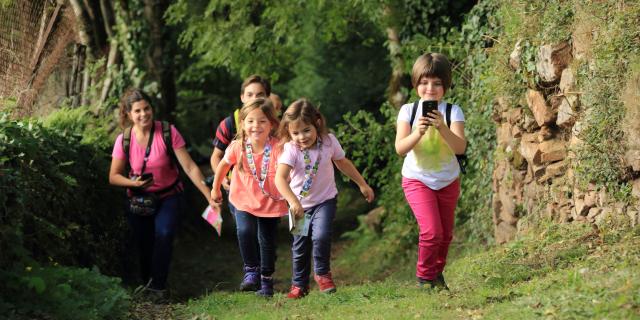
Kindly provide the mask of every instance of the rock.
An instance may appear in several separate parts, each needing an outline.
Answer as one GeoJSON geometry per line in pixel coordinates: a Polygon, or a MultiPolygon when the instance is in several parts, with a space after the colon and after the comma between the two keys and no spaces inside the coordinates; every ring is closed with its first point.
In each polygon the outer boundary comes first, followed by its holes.
{"type": "Polygon", "coordinates": [[[384,207],[378,207],[368,212],[366,216],[364,218],[364,222],[367,227],[371,230],[377,232],[375,233],[380,233],[382,230],[382,224],[381,226],[382,219],[385,213],[385,211],[384,207]]]}
{"type": "Polygon", "coordinates": [[[539,159],[540,159],[539,143],[526,141],[524,137],[522,138],[518,151],[526,160],[529,165],[537,165],[541,164],[539,159]]]}
{"type": "Polygon", "coordinates": [[[566,162],[562,161],[548,165],[546,168],[546,174],[551,176],[552,177],[563,175],[566,171],[567,166],[566,162]]]}
{"type": "Polygon", "coordinates": [[[627,150],[626,154],[625,155],[625,159],[626,163],[630,166],[634,172],[639,172],[640,170],[640,150],[627,150]]]}
{"type": "Polygon", "coordinates": [[[636,179],[635,179],[632,184],[632,196],[633,196],[640,200],[640,178],[636,179]]]}
{"type": "Polygon", "coordinates": [[[542,93],[538,91],[529,89],[527,92],[527,104],[532,112],[536,122],[538,126],[555,122],[555,116],[552,111],[550,107],[548,106],[542,93]]]}
{"type": "Polygon", "coordinates": [[[582,216],[586,216],[591,208],[590,206],[586,206],[585,203],[584,199],[578,198],[574,198],[575,209],[576,211],[576,215],[582,216]]]}
{"type": "Polygon", "coordinates": [[[509,110],[507,119],[508,119],[509,124],[513,125],[514,126],[516,125],[522,120],[523,116],[523,108],[519,107],[517,108],[513,108],[509,110]]]}
{"type": "Polygon", "coordinates": [[[639,219],[638,211],[634,210],[627,210],[627,212],[626,213],[630,220],[631,226],[634,227],[640,222],[639,219]]]}
{"type": "Polygon", "coordinates": [[[575,113],[571,103],[570,99],[573,99],[577,101],[577,97],[573,96],[566,97],[564,95],[562,100],[558,109],[556,124],[560,127],[564,128],[568,128],[572,126],[575,122],[575,113]]]}
{"type": "Polygon", "coordinates": [[[593,191],[588,191],[584,196],[584,205],[591,208],[596,206],[597,202],[597,197],[598,199],[597,193],[594,189],[593,191]]]}
{"type": "Polygon", "coordinates": [[[596,216],[597,216],[602,212],[602,208],[594,207],[590,209],[587,215],[587,217],[588,221],[593,222],[595,221],[596,216]]]}
{"type": "Polygon", "coordinates": [[[540,159],[541,163],[547,163],[559,161],[565,159],[567,155],[567,151],[566,149],[565,142],[560,140],[555,139],[551,140],[545,141],[539,144],[538,148],[540,152],[540,159]]]}
{"type": "Polygon", "coordinates": [[[572,49],[568,42],[564,41],[554,45],[544,45],[539,48],[537,58],[536,69],[542,81],[549,83],[555,83],[559,81],[563,70],[568,66],[572,59],[572,49]]]}
{"type": "Polygon", "coordinates": [[[518,219],[515,215],[515,204],[514,200],[510,195],[506,189],[502,187],[498,194],[500,201],[502,205],[502,209],[499,216],[500,220],[508,222],[510,224],[515,225],[518,219]]]}
{"type": "Polygon", "coordinates": [[[561,92],[565,95],[574,94],[576,80],[575,82],[575,76],[573,71],[572,68],[568,67],[562,71],[560,81],[559,87],[560,91],[561,92]]]}
{"type": "Polygon", "coordinates": [[[499,217],[502,210],[502,205],[497,194],[494,193],[492,197],[492,206],[493,212],[492,216],[493,224],[496,225],[500,222],[500,218],[499,217]]]}
{"type": "Polygon", "coordinates": [[[540,130],[538,133],[538,141],[541,142],[548,140],[554,137],[554,133],[550,126],[546,125],[541,126],[540,130]]]}
{"type": "Polygon", "coordinates": [[[503,221],[504,222],[500,222],[497,226],[495,226],[494,232],[496,241],[498,244],[502,244],[512,240],[515,238],[517,231],[516,227],[508,223],[503,221]]]}
{"type": "Polygon", "coordinates": [[[509,145],[512,139],[511,131],[511,127],[509,123],[503,122],[496,130],[497,141],[498,145],[504,148],[508,145],[509,145]]]}
{"type": "Polygon", "coordinates": [[[521,44],[521,40],[518,40],[515,45],[514,49],[510,55],[509,60],[509,64],[513,70],[519,70],[520,68],[522,49],[521,44]]]}
{"type": "Polygon", "coordinates": [[[524,119],[522,123],[522,127],[525,131],[530,133],[539,128],[539,127],[534,117],[528,113],[524,113],[524,119]]]}

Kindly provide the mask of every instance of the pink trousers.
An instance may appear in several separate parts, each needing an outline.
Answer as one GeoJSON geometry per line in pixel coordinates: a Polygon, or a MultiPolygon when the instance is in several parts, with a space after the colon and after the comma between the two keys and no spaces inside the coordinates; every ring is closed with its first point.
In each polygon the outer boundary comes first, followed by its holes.
{"type": "Polygon", "coordinates": [[[456,180],[449,185],[439,190],[432,190],[417,179],[402,178],[402,185],[406,199],[413,212],[419,227],[418,255],[416,275],[419,279],[434,280],[438,273],[442,273],[445,266],[449,246],[453,237],[454,213],[460,193],[460,179],[456,180]]]}

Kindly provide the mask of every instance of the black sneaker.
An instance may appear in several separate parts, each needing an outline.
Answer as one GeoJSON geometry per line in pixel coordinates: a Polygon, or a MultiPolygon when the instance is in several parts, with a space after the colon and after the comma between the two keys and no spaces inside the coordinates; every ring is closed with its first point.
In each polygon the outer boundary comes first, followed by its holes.
{"type": "Polygon", "coordinates": [[[435,286],[443,290],[449,291],[449,289],[445,281],[444,277],[442,273],[438,273],[435,280],[433,281],[435,286]]]}
{"type": "Polygon", "coordinates": [[[418,287],[424,289],[435,289],[436,287],[435,280],[430,280],[426,279],[418,278],[418,287]]]}

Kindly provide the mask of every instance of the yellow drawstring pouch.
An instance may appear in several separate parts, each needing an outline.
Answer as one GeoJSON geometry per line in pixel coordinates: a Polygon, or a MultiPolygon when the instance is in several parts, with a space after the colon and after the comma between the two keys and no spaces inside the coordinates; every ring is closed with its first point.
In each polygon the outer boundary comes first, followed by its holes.
{"type": "Polygon", "coordinates": [[[426,171],[439,171],[443,169],[443,166],[449,164],[455,156],[449,145],[445,141],[438,130],[434,126],[429,126],[427,130],[413,149],[415,157],[418,167],[426,171]]]}

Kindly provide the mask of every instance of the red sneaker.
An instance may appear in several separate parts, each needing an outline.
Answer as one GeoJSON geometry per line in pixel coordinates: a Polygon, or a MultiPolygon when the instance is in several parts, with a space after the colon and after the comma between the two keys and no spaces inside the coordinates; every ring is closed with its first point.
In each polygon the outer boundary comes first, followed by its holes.
{"type": "Polygon", "coordinates": [[[290,291],[287,295],[287,298],[294,299],[298,299],[302,298],[308,294],[308,290],[304,289],[294,285],[292,285],[290,289],[290,291]]]}
{"type": "Polygon", "coordinates": [[[336,287],[332,279],[331,272],[328,273],[324,275],[314,275],[314,278],[319,287],[319,290],[324,293],[332,293],[336,292],[336,287]]]}

